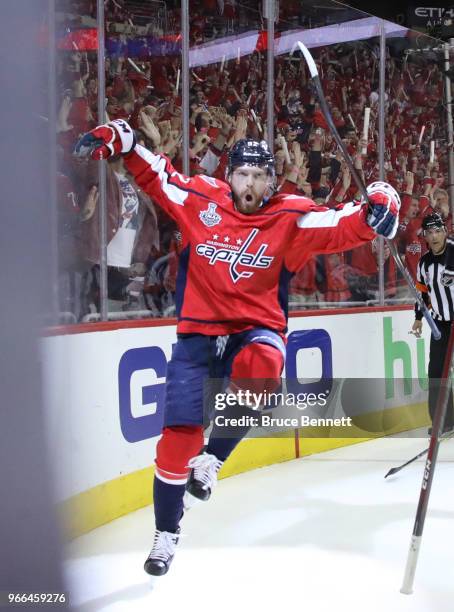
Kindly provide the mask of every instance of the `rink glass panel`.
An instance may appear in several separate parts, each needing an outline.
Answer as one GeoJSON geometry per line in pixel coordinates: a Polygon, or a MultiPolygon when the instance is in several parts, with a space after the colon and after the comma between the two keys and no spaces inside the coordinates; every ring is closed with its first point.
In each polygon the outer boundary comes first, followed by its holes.
{"type": "MultiPolygon", "coordinates": [[[[398,248],[411,274],[415,278],[417,261],[428,249],[421,232],[421,224],[423,217],[434,209],[449,223],[448,174],[447,126],[445,81],[443,73],[443,50],[441,41],[411,30],[405,36],[398,32],[391,32],[386,34],[386,117],[385,178],[394,184],[401,195],[402,203],[400,225],[396,240],[398,248]],[[431,162],[431,149],[433,153],[433,162],[431,162]]],[[[396,287],[401,302],[413,302],[403,277],[398,272],[396,287]]]]}
{"type": "Polygon", "coordinates": [[[55,228],[56,232],[55,251],[54,285],[56,297],[56,311],[53,317],[53,323],[68,324],[79,322],[84,314],[84,296],[88,281],[87,277],[91,264],[87,256],[86,225],[89,216],[96,213],[87,197],[97,184],[96,171],[88,162],[79,160],[71,154],[79,136],[97,124],[98,107],[97,92],[98,48],[97,41],[97,20],[96,3],[76,3],[65,0],[56,0],[54,20],[49,25],[49,47],[53,55],[54,74],[50,78],[52,100],[50,118],[54,128],[55,137],[52,162],[55,168],[53,183],[55,198],[55,228]],[[52,114],[52,103],[56,110],[52,114]],[[53,38],[52,28],[56,34],[53,38]]]}
{"type": "MultiPolygon", "coordinates": [[[[171,160],[177,169],[181,170],[182,158],[181,140],[182,132],[181,101],[182,84],[181,63],[181,7],[179,2],[153,2],[131,3],[125,2],[123,10],[117,8],[109,19],[106,15],[106,108],[109,118],[119,118],[127,120],[136,132],[137,141],[150,150],[163,151],[171,160]]],[[[107,250],[107,307],[109,320],[170,316],[174,314],[174,302],[175,266],[170,264],[177,237],[177,228],[173,222],[135,183],[133,178],[126,171],[121,159],[108,161],[107,180],[107,213],[110,220],[113,216],[117,225],[115,233],[108,223],[107,250]]]]}
{"type": "MultiPolygon", "coordinates": [[[[336,3],[325,3],[323,7],[305,2],[280,3],[279,21],[276,27],[278,34],[276,49],[276,101],[278,110],[275,125],[278,167],[281,177],[282,189],[305,194],[321,206],[335,207],[361,197],[340,151],[322,115],[316,94],[304,59],[291,53],[296,41],[301,40],[310,50],[317,65],[324,93],[338,131],[358,170],[366,184],[378,179],[378,118],[379,32],[381,20],[371,15],[336,3]],[[364,149],[359,142],[363,135],[366,106],[371,109],[366,143],[364,149]],[[286,140],[289,158],[285,154],[282,138],[286,140]],[[335,24],[344,24],[341,30],[335,24]]],[[[293,278],[290,287],[290,310],[376,305],[381,303],[378,267],[380,253],[377,239],[353,250],[326,255],[315,254],[293,278]]],[[[393,276],[395,270],[392,264],[385,291],[394,297],[393,276]]]]}

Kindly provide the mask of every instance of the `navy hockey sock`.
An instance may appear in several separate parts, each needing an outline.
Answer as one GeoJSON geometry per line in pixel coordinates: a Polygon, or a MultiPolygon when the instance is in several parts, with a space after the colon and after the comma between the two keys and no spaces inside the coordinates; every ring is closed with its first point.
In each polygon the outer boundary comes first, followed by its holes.
{"type": "MultiPolygon", "coordinates": [[[[225,461],[237,445],[246,435],[251,427],[247,426],[221,426],[214,424],[205,452],[216,456],[220,461],[225,461]]],[[[237,404],[233,406],[227,406],[223,413],[226,424],[231,419],[238,419],[242,417],[257,417],[257,413],[249,408],[237,404]]]]}
{"type": "Polygon", "coordinates": [[[205,452],[215,455],[220,461],[225,461],[231,453],[247,432],[246,430],[242,436],[237,438],[210,438],[206,448],[205,447],[205,452]]]}
{"type": "Polygon", "coordinates": [[[154,505],[156,529],[162,531],[176,533],[183,514],[183,498],[185,490],[185,485],[179,485],[169,484],[164,482],[155,476],[154,481],[154,505]]]}

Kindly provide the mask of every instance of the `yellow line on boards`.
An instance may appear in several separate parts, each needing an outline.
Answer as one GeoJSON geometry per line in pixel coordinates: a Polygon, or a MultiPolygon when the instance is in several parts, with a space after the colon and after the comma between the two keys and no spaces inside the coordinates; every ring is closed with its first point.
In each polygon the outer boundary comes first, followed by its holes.
{"type": "MultiPolygon", "coordinates": [[[[65,534],[69,539],[73,539],[111,521],[148,505],[152,502],[152,487],[154,467],[148,467],[119,477],[77,494],[58,504],[59,513],[65,534]]],[[[352,429],[345,428],[345,437],[340,427],[331,431],[325,427],[313,427],[300,429],[299,450],[300,457],[314,454],[427,425],[428,421],[426,402],[416,405],[387,409],[356,418],[352,429]]],[[[287,432],[286,437],[251,438],[243,441],[222,468],[219,477],[225,478],[255,469],[297,458],[293,433],[287,432]]]]}

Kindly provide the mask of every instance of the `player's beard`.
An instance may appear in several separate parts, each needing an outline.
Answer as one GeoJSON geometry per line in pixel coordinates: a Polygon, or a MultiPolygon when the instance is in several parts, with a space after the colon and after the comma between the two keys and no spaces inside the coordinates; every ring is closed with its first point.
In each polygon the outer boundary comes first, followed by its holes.
{"type": "Polygon", "coordinates": [[[255,212],[259,208],[261,204],[264,196],[260,196],[252,190],[245,190],[240,194],[234,195],[235,204],[237,209],[244,214],[251,214],[255,212]]]}

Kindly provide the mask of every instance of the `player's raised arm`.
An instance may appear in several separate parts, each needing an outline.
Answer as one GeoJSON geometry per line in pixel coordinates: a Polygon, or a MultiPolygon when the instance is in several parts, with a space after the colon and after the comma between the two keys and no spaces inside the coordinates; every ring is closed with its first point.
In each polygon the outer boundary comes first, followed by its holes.
{"type": "MultiPolygon", "coordinates": [[[[134,177],[138,185],[176,220],[180,221],[184,213],[184,207],[190,199],[191,193],[200,191],[201,187],[199,180],[198,189],[194,190],[192,183],[196,180],[182,175],[175,170],[170,161],[165,155],[155,154],[140,145],[136,144],[134,132],[127,122],[117,119],[106,124],[99,126],[87,133],[80,139],[75,148],[75,155],[89,157],[96,160],[105,159],[118,155],[124,155],[125,166],[134,177]]],[[[195,193],[203,197],[204,193],[195,193]]]]}
{"type": "Polygon", "coordinates": [[[370,207],[366,204],[353,202],[334,209],[316,208],[298,218],[297,225],[302,231],[301,238],[306,242],[308,238],[313,252],[322,253],[337,252],[353,248],[374,238],[377,234],[389,238],[393,238],[397,232],[400,203],[400,197],[391,185],[381,182],[371,183],[367,190],[370,202],[370,207]]]}

